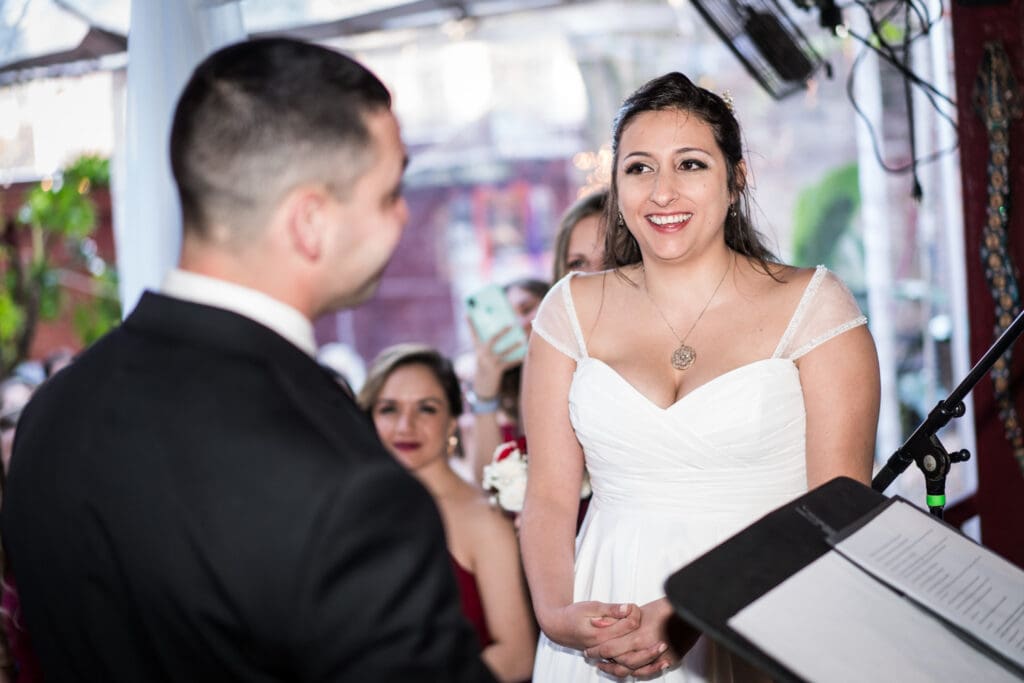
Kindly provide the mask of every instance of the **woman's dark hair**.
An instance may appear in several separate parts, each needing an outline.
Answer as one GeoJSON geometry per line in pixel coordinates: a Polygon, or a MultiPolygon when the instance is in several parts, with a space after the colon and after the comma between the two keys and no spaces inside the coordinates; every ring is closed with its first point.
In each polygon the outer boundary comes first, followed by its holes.
{"type": "Polygon", "coordinates": [[[460,386],[451,361],[437,350],[429,345],[413,343],[403,343],[386,348],[373,360],[367,374],[367,378],[356,399],[363,410],[370,412],[377,400],[384,385],[393,372],[402,367],[413,365],[421,365],[430,370],[443,390],[451,416],[456,417],[463,412],[463,404],[460,386]]]}
{"type": "Polygon", "coordinates": [[[620,217],[618,209],[617,170],[619,155],[619,147],[623,131],[638,114],[652,111],[675,110],[695,115],[709,125],[726,161],[728,191],[736,200],[725,221],[725,242],[732,250],[756,260],[766,273],[771,273],[770,265],[778,261],[753,225],[747,179],[740,165],[743,160],[742,136],[739,124],[730,107],[720,96],[696,85],[682,73],[672,72],[647,82],[625,100],[613,122],[612,143],[613,160],[609,196],[605,214],[606,230],[605,266],[613,268],[640,262],[641,256],[639,246],[620,217]]]}
{"type": "Polygon", "coordinates": [[[606,219],[605,213],[609,194],[607,189],[602,189],[578,199],[566,209],[561,218],[554,246],[553,271],[553,282],[557,282],[569,272],[566,262],[568,257],[569,244],[573,230],[580,221],[591,216],[599,216],[603,224],[606,219]]]}
{"type": "Polygon", "coordinates": [[[551,285],[544,281],[539,279],[526,277],[514,280],[509,282],[502,287],[503,291],[507,294],[511,289],[521,289],[534,295],[540,300],[546,295],[551,285]]]}

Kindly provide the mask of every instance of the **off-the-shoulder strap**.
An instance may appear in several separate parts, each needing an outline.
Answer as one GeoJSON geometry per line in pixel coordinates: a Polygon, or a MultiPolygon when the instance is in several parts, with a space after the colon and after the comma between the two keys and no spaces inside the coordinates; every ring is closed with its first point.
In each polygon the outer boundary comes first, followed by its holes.
{"type": "Polygon", "coordinates": [[[576,361],[582,360],[587,355],[583,336],[571,294],[570,281],[576,273],[571,272],[554,284],[540,304],[537,315],[532,324],[532,330],[560,352],[576,361]]]}
{"type": "Polygon", "coordinates": [[[840,279],[823,266],[819,265],[807,286],[789,323],[772,357],[789,359],[794,361],[836,336],[867,322],[851,292],[840,279]]]}

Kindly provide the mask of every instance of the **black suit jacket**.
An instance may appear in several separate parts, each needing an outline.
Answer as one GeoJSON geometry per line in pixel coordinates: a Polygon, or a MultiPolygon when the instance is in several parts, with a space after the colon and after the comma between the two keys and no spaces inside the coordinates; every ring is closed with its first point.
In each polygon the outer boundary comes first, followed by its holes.
{"type": "Polygon", "coordinates": [[[274,332],[247,318],[222,310],[147,293],[128,319],[40,389],[21,418],[2,513],[3,542],[19,587],[26,624],[48,681],[490,681],[471,632],[462,617],[438,514],[427,492],[384,451],[368,418],[312,359],[274,332]]]}

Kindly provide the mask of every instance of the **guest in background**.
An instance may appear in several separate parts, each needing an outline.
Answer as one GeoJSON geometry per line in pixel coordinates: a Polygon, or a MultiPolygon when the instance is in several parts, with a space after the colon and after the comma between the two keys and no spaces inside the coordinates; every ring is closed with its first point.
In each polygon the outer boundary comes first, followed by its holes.
{"type": "Polygon", "coordinates": [[[47,380],[59,371],[72,363],[74,358],[74,352],[66,347],[62,347],[48,354],[43,361],[43,367],[47,380]]]}
{"type": "Polygon", "coordinates": [[[48,376],[46,373],[45,362],[31,358],[16,365],[11,373],[11,377],[18,377],[26,381],[34,387],[37,387],[46,380],[48,376]]]}
{"type": "Polygon", "coordinates": [[[576,200],[563,214],[555,241],[553,264],[553,282],[557,282],[569,272],[596,272],[605,268],[604,236],[605,232],[603,223],[608,194],[608,190],[599,190],[576,200]]]}
{"type": "Polygon", "coordinates": [[[20,376],[13,375],[0,382],[0,435],[2,447],[2,472],[6,473],[8,468],[14,440],[15,430],[22,411],[36,388],[34,384],[20,376]]]}
{"type": "MultiPolygon", "coordinates": [[[[470,473],[477,484],[481,484],[484,467],[489,464],[497,447],[504,442],[517,441],[525,453],[524,435],[520,422],[520,388],[522,373],[522,360],[509,360],[508,353],[498,353],[494,348],[504,333],[504,329],[489,340],[481,340],[470,323],[470,329],[474,339],[475,365],[467,394],[471,409],[471,419],[461,421],[466,456],[470,473]]],[[[508,282],[503,289],[516,315],[518,323],[529,339],[540,302],[551,286],[546,282],[531,278],[523,278],[508,282]]]]}
{"type": "Polygon", "coordinates": [[[404,343],[384,350],[372,364],[359,398],[360,405],[369,413],[386,448],[429,490],[440,510],[453,567],[459,584],[464,612],[477,631],[484,660],[501,681],[520,681],[529,678],[535,652],[536,634],[522,574],[516,538],[511,524],[474,485],[463,480],[448,464],[457,440],[457,418],[463,409],[459,384],[450,361],[430,346],[404,343]]]}
{"type": "Polygon", "coordinates": [[[550,284],[542,280],[531,278],[521,278],[510,282],[503,287],[505,293],[517,317],[519,323],[528,338],[532,330],[532,323],[536,316],[540,303],[550,288],[550,284]]]}
{"type": "MultiPolygon", "coordinates": [[[[34,683],[42,680],[38,661],[32,649],[31,642],[22,617],[20,603],[13,575],[8,571],[6,557],[0,551],[0,614],[2,618],[2,637],[0,641],[0,683],[15,681],[22,683],[34,683]]],[[[22,411],[36,389],[36,385],[19,375],[13,375],[0,383],[0,438],[2,442],[2,468],[0,472],[0,501],[2,496],[18,421],[22,411]]]]}

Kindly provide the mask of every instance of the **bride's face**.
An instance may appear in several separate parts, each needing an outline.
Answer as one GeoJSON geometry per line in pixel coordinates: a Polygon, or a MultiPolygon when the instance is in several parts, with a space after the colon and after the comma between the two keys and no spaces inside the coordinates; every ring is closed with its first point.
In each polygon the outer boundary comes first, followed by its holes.
{"type": "Polygon", "coordinates": [[[616,177],[619,207],[628,228],[636,239],[645,258],[672,261],[701,253],[716,241],[724,241],[724,222],[732,199],[728,187],[727,163],[710,126],[698,116],[679,110],[660,110],[640,113],[627,125],[621,136],[616,177]]]}
{"type": "Polygon", "coordinates": [[[393,371],[385,382],[372,409],[372,416],[380,438],[386,447],[402,465],[411,470],[416,470],[446,457],[449,438],[455,433],[456,421],[452,416],[443,388],[431,370],[422,364],[413,364],[400,367],[393,371]]]}

